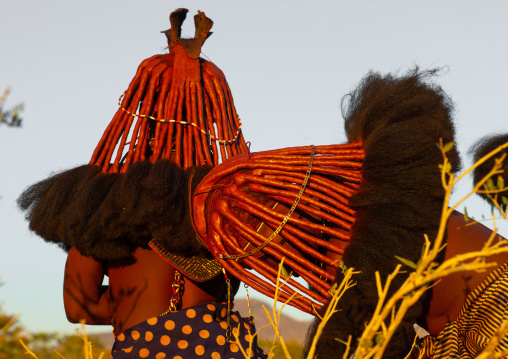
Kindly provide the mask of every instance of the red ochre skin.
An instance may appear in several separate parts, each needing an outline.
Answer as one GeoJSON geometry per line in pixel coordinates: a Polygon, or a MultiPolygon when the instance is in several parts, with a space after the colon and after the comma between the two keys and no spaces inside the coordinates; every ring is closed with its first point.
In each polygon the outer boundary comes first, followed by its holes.
{"type": "MultiPolygon", "coordinates": [[[[134,254],[136,262],[130,265],[119,267],[110,267],[89,257],[81,255],[75,248],[71,248],[68,255],[65,271],[64,284],[64,304],[67,317],[70,322],[77,323],[81,319],[85,319],[87,324],[96,325],[108,325],[113,324],[115,336],[134,325],[161,314],[168,310],[172,292],[171,284],[174,280],[175,269],[161,258],[157,253],[150,249],[137,248],[134,254]],[[107,272],[109,276],[109,286],[103,286],[102,281],[107,272]]],[[[204,283],[194,282],[184,277],[185,289],[182,299],[182,310],[205,302],[221,300],[224,280],[220,276],[215,279],[204,283]]]]}

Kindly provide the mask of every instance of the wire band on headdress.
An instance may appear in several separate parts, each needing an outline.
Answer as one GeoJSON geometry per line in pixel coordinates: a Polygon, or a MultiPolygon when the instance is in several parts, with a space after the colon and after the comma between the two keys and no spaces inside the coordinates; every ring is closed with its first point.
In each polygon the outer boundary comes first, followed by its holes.
{"type": "Polygon", "coordinates": [[[202,133],[209,137],[211,140],[216,141],[222,144],[226,144],[231,143],[237,141],[240,135],[242,124],[240,118],[238,118],[239,127],[234,135],[234,138],[230,139],[221,139],[213,135],[209,132],[207,132],[196,124],[191,122],[174,120],[174,119],[170,120],[152,117],[153,116],[137,113],[132,113],[128,110],[123,107],[121,102],[123,97],[124,97],[126,92],[125,92],[119,97],[118,105],[122,110],[128,114],[133,117],[143,118],[147,118],[151,120],[167,124],[172,123],[184,125],[190,125],[198,129],[202,133]]]}

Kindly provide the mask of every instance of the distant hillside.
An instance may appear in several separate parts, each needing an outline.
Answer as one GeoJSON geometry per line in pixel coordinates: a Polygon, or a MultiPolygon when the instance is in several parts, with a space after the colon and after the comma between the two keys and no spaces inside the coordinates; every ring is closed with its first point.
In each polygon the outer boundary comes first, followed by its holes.
{"type": "MultiPolygon", "coordinates": [[[[286,341],[297,340],[298,342],[303,344],[307,329],[310,323],[309,321],[297,321],[283,314],[282,313],[279,330],[285,342],[286,341]]],[[[272,315],[273,301],[272,303],[254,299],[251,299],[251,306],[257,331],[263,326],[270,325],[270,327],[264,328],[260,331],[259,336],[262,339],[273,339],[274,332],[270,324],[265,312],[262,307],[264,305],[268,312],[272,315]]],[[[249,315],[247,301],[246,299],[237,299],[235,301],[234,310],[238,310],[242,316],[246,317],[249,315]]]]}
{"type": "MultiPolygon", "coordinates": [[[[279,327],[279,331],[286,342],[293,340],[296,340],[302,344],[310,321],[298,321],[282,314],[281,317],[281,323],[279,327]]],[[[256,329],[258,329],[266,325],[269,325],[269,321],[262,307],[263,304],[271,315],[272,309],[272,304],[270,303],[254,299],[251,299],[251,307],[255,321],[256,329]]],[[[115,339],[110,331],[104,333],[90,334],[89,337],[98,339],[107,348],[112,348],[115,339]]],[[[239,311],[242,316],[247,317],[248,315],[248,307],[246,299],[235,299],[234,311],[239,311]]],[[[260,339],[273,339],[274,332],[271,326],[261,330],[259,334],[260,339]]]]}

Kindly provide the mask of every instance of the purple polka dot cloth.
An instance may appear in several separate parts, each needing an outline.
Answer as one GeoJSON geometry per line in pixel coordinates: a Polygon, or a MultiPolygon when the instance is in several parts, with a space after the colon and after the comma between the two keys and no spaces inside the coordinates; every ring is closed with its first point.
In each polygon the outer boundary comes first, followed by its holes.
{"type": "Polygon", "coordinates": [[[249,322],[248,318],[243,318],[237,311],[231,312],[230,323],[233,332],[231,341],[227,342],[226,338],[227,320],[227,303],[210,302],[157,317],[151,318],[130,328],[117,336],[112,351],[112,359],[142,358],[173,359],[210,358],[215,359],[245,359],[242,349],[250,357],[258,359],[267,359],[267,354],[257,346],[257,337],[253,337],[256,331],[254,325],[249,322]],[[240,347],[236,342],[234,333],[238,334],[240,347]]]}

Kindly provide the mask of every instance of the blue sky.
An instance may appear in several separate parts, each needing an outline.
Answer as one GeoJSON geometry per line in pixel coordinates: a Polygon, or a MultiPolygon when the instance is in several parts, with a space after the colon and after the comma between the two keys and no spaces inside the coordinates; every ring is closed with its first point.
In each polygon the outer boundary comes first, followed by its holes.
{"type": "MultiPolygon", "coordinates": [[[[416,65],[423,68],[444,67],[439,82],[455,102],[458,146],[464,156],[468,147],[483,135],[507,130],[508,71],[505,64],[508,53],[506,45],[508,3],[503,1],[318,1],[286,0],[226,1],[124,1],[3,0],[1,4],[0,92],[9,87],[13,90],[6,103],[8,108],[20,102],[25,104],[22,129],[0,127],[1,173],[0,180],[0,270],[3,284],[0,288],[0,300],[5,311],[22,314],[21,322],[32,331],[47,330],[70,331],[75,327],[67,323],[63,309],[62,286],[65,252],[30,233],[26,222],[14,202],[24,188],[56,171],[87,163],[100,137],[116,110],[118,97],[123,93],[142,59],[165,51],[166,41],[160,31],[169,28],[169,13],[180,6],[191,10],[182,32],[191,37],[194,31],[192,17],[199,8],[214,21],[213,34],[203,47],[203,53],[225,72],[234,97],[235,104],[244,124],[244,135],[255,151],[300,145],[340,143],[345,140],[340,112],[340,99],[371,69],[383,72],[403,71],[416,65]]],[[[476,199],[467,203],[469,215],[480,217],[481,212],[488,217],[489,208],[476,199]]],[[[471,187],[469,178],[455,193],[455,201],[471,187]]],[[[508,237],[508,226],[502,226],[501,233],[508,237]]]]}

